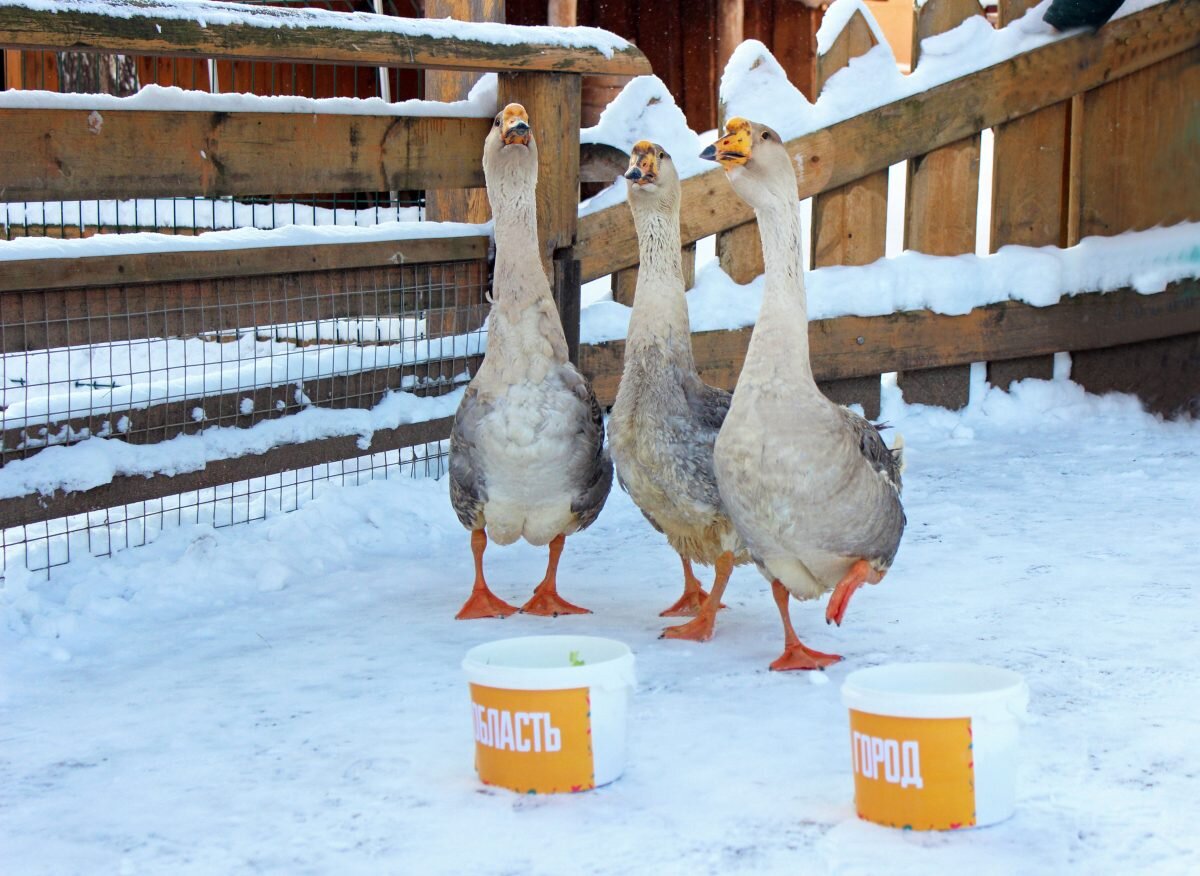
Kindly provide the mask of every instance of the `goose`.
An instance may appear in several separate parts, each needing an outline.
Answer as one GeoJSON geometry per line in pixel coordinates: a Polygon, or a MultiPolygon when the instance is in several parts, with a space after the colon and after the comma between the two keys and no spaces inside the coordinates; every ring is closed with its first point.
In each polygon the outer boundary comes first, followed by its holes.
{"type": "Polygon", "coordinates": [[[806,295],[803,275],[797,179],[793,163],[779,135],[769,127],[735,117],[727,122],[725,135],[700,155],[721,164],[735,192],[755,210],[763,244],[765,287],[761,307],[726,419],[714,446],[714,463],[721,499],[761,573],[770,583],[784,629],[785,652],[769,666],[772,670],[821,669],[842,658],[807,648],[799,641],[790,620],[789,597],[807,601],[832,590],[825,620],[841,625],[851,596],[864,583],[877,584],[889,569],[898,548],[906,521],[900,499],[902,461],[900,447],[890,451],[872,423],[826,398],[817,387],[810,363],[806,295]]]}
{"type": "Polygon", "coordinates": [[[693,356],[681,258],[680,215],[680,180],[671,158],[662,146],[643,140],[634,145],[625,177],[628,201],[634,218],[640,250],[640,265],[626,344],[622,379],[609,419],[609,442],[619,481],[653,527],[664,534],[683,562],[684,593],[661,617],[696,615],[696,620],[663,631],[664,637],[703,640],[710,638],[722,594],[734,565],[749,560],[721,503],[712,462],[713,444],[729,407],[730,393],[704,384],[698,376],[693,356]],[[691,569],[693,562],[717,567],[711,596],[705,592],[691,569]]]}
{"type": "Polygon", "coordinates": [[[470,531],[476,578],[470,595],[457,618],[505,617],[517,610],[490,591],[483,572],[483,554],[489,540],[504,546],[522,538],[535,546],[550,545],[546,575],[520,611],[545,616],[590,612],[565,600],[557,592],[557,569],[566,536],[588,527],[599,515],[612,485],[613,467],[604,439],[602,413],[590,385],[569,360],[565,336],[539,253],[535,199],[539,155],[525,108],[513,102],[496,115],[484,143],[483,164],[487,192],[494,218],[495,263],[486,355],[457,409],[450,438],[449,470],[451,502],[461,523],[470,531]]]}

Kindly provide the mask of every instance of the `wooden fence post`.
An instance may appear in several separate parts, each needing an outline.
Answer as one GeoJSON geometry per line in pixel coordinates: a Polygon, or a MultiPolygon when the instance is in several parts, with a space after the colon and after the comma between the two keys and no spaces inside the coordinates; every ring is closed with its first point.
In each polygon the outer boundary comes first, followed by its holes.
{"type": "MultiPolygon", "coordinates": [[[[432,189],[426,191],[425,217],[430,221],[486,222],[490,216],[490,209],[484,189],[432,189]]],[[[425,18],[451,18],[462,21],[505,22],[505,0],[425,0],[424,13],[425,18]]],[[[466,98],[481,74],[430,69],[425,71],[424,94],[426,100],[452,101],[466,98]]]]}
{"type": "MultiPolygon", "coordinates": [[[[865,265],[885,256],[887,213],[888,171],[882,170],[813,198],[811,235],[813,268],[835,265],[865,265]]],[[[816,89],[818,94],[832,75],[847,66],[851,59],[864,54],[878,43],[861,11],[855,11],[828,51],[816,57],[816,89]]],[[[860,403],[867,418],[878,418],[880,409],[880,383],[878,374],[825,382],[819,385],[823,393],[832,400],[841,404],[860,403]]]]}
{"type": "MultiPolygon", "coordinates": [[[[1076,104],[1081,112],[1072,118],[1075,153],[1072,158],[1077,199],[1070,206],[1079,237],[1116,234],[1124,231],[1200,219],[1200,152],[1196,145],[1196,96],[1200,81],[1200,49],[1192,49],[1085,93],[1076,104]]],[[[1200,415],[1200,334],[1188,334],[1101,350],[1072,351],[1072,378],[1093,393],[1117,391],[1137,394],[1151,411],[1170,416],[1181,409],[1200,415]]]]}
{"type": "MultiPolygon", "coordinates": [[[[955,255],[975,252],[980,148],[980,136],[976,134],[908,161],[904,247],[932,255],[955,255]]],[[[970,365],[962,365],[898,373],[898,381],[907,402],[936,405],[952,409],[964,408],[969,398],[970,365]]],[[[948,31],[982,11],[977,0],[931,0],[914,9],[913,68],[920,64],[920,43],[924,38],[948,31]]]]}
{"type": "Polygon", "coordinates": [[[538,147],[539,162],[537,192],[538,229],[543,266],[551,280],[568,340],[575,338],[571,351],[572,361],[578,362],[578,351],[580,274],[569,267],[574,260],[579,192],[579,177],[581,98],[581,78],[577,73],[500,73],[499,80],[499,103],[519,102],[526,108],[538,147]]]}
{"type": "MultiPolygon", "coordinates": [[[[990,249],[993,253],[1005,245],[1045,246],[1066,245],[1063,236],[1068,173],[1067,126],[1071,101],[1065,101],[994,127],[992,202],[990,249]]],[[[1006,390],[1015,381],[1027,378],[1049,379],[1053,377],[1054,359],[1053,354],[1010,360],[987,362],[987,380],[993,386],[1006,390]]],[[[998,25],[1002,27],[1023,16],[1038,0],[998,0],[998,25]]]]}

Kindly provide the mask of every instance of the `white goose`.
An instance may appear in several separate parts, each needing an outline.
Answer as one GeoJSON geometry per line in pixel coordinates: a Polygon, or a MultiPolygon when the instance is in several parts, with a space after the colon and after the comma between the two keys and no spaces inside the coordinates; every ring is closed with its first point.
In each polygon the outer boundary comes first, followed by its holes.
{"type": "Polygon", "coordinates": [[[888,449],[873,424],[827,399],[816,386],[811,369],[796,171],[778,134],[768,127],[735,117],[726,124],[727,134],[701,154],[722,164],[736,193],[755,210],[762,239],[766,278],[762,304],[728,414],[715,446],[714,460],[721,497],[760,571],[770,581],[784,628],[786,648],[770,669],[817,669],[842,659],[806,648],[795,635],[788,607],[789,594],[803,601],[833,590],[826,613],[827,622],[841,623],[851,596],[863,583],[878,583],[892,564],[906,521],[900,501],[901,453],[888,449]]]}
{"type": "Polygon", "coordinates": [[[712,460],[713,444],[729,407],[730,393],[705,385],[698,376],[693,356],[680,250],[680,181],[672,160],[662,147],[645,140],[634,145],[625,178],[640,247],[640,265],[626,345],[623,375],[609,422],[610,445],[619,480],[649,521],[680,555],[684,572],[684,594],[662,616],[697,615],[694,621],[663,631],[665,637],[704,640],[711,636],[721,596],[735,562],[748,562],[733,525],[721,506],[712,460]],[[692,571],[691,562],[717,566],[712,596],[707,595],[692,571]]]}
{"type": "Polygon", "coordinates": [[[458,614],[458,619],[508,615],[517,610],[489,591],[481,562],[489,538],[502,546],[523,538],[533,545],[550,545],[547,573],[522,611],[540,616],[588,612],[557,595],[556,570],[566,536],[592,524],[603,506],[612,484],[612,464],[604,444],[602,413],[589,384],[568,360],[566,340],[539,253],[535,200],[538,159],[527,113],[520,104],[509,104],[498,114],[484,144],[483,167],[494,220],[496,254],[486,354],[456,413],[450,448],[450,494],[459,520],[471,531],[476,574],[472,593],[458,614]]]}

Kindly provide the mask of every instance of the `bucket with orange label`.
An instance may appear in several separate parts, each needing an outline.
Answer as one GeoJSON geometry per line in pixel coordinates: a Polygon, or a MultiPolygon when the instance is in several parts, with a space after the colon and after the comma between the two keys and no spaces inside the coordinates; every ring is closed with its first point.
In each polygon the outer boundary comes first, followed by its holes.
{"type": "Polygon", "coordinates": [[[944,830],[983,826],[1005,820],[1013,813],[1020,722],[1028,703],[1029,689],[1019,674],[999,668],[965,663],[912,663],[887,665],[855,671],[847,676],[842,688],[842,701],[850,710],[851,761],[854,774],[856,811],[862,819],[889,826],[917,830],[944,830]]]}
{"type": "Polygon", "coordinates": [[[483,782],[523,793],[556,793],[588,790],[614,781],[624,770],[628,700],[635,683],[634,658],[628,646],[618,641],[599,637],[562,635],[513,638],[484,644],[469,650],[462,663],[470,687],[476,771],[483,782]]]}

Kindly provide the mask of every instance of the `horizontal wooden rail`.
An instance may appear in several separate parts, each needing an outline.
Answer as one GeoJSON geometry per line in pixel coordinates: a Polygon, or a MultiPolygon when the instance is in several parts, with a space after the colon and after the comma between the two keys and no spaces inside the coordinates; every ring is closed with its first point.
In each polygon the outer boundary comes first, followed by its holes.
{"type": "MultiPolygon", "coordinates": [[[[799,185],[801,197],[808,197],[837,188],[909,157],[921,155],[998,124],[1018,118],[1144,68],[1200,45],[1200,4],[1192,0],[1170,0],[1104,26],[1097,34],[1080,33],[788,142],[789,151],[803,166],[799,185]]],[[[580,218],[576,251],[585,282],[638,263],[637,240],[628,206],[619,204],[580,218]]],[[[731,189],[721,169],[715,169],[683,181],[681,225],[684,244],[753,220],[753,212],[731,189]]]]}
{"type": "Polygon", "coordinates": [[[343,244],[321,244],[221,250],[211,249],[72,258],[52,257],[24,260],[0,261],[0,293],[28,290],[47,290],[192,280],[228,277],[232,278],[301,272],[394,265],[480,260],[486,258],[490,241],[485,235],[343,244]]]}
{"type": "Polygon", "coordinates": [[[253,196],[302,192],[323,193],[477,187],[484,183],[480,158],[490,119],[282,113],[57,109],[0,109],[0,196],[7,201],[50,201],[118,197],[124,198],[253,196]]]}
{"type": "Polygon", "coordinates": [[[282,446],[263,453],[209,462],[204,469],[172,476],[117,476],[111,483],[87,490],[70,492],[57,491],[50,495],[35,494],[0,500],[0,529],[40,522],[70,515],[146,501],[245,480],[359,457],[369,454],[442,440],[448,437],[453,418],[447,417],[378,431],[372,434],[369,450],[363,451],[357,436],[329,438],[282,446]]]}
{"type": "MultiPolygon", "coordinates": [[[[98,50],[137,55],[152,55],[467,70],[543,71],[588,74],[637,75],[652,72],[647,58],[630,43],[618,47],[610,57],[589,42],[587,29],[577,29],[579,46],[564,45],[547,29],[533,27],[511,28],[507,32],[523,42],[502,45],[495,40],[495,25],[456,22],[452,31],[441,22],[356,14],[354,27],[338,22],[335,14],[313,10],[257,7],[226,9],[205,3],[161,0],[94,0],[85,7],[63,6],[52,13],[0,0],[0,47],[20,49],[98,50]],[[373,20],[370,30],[361,26],[364,21],[373,20]]],[[[594,32],[599,38],[612,38],[608,33],[594,32]]]]}
{"type": "MultiPolygon", "coordinates": [[[[1063,351],[1096,349],[1200,332],[1200,279],[1177,282],[1161,293],[1146,296],[1129,290],[1073,296],[1047,308],[1009,301],[981,308],[957,317],[922,310],[874,317],[842,317],[812,322],[809,329],[814,376],[820,381],[875,375],[884,372],[1013,359],[1063,351]]],[[[694,333],[693,350],[702,377],[713,385],[734,389],[752,331],[751,327],[737,330],[694,333]]],[[[580,346],[581,369],[590,378],[601,405],[613,404],[623,367],[624,341],[580,346]]]]}

